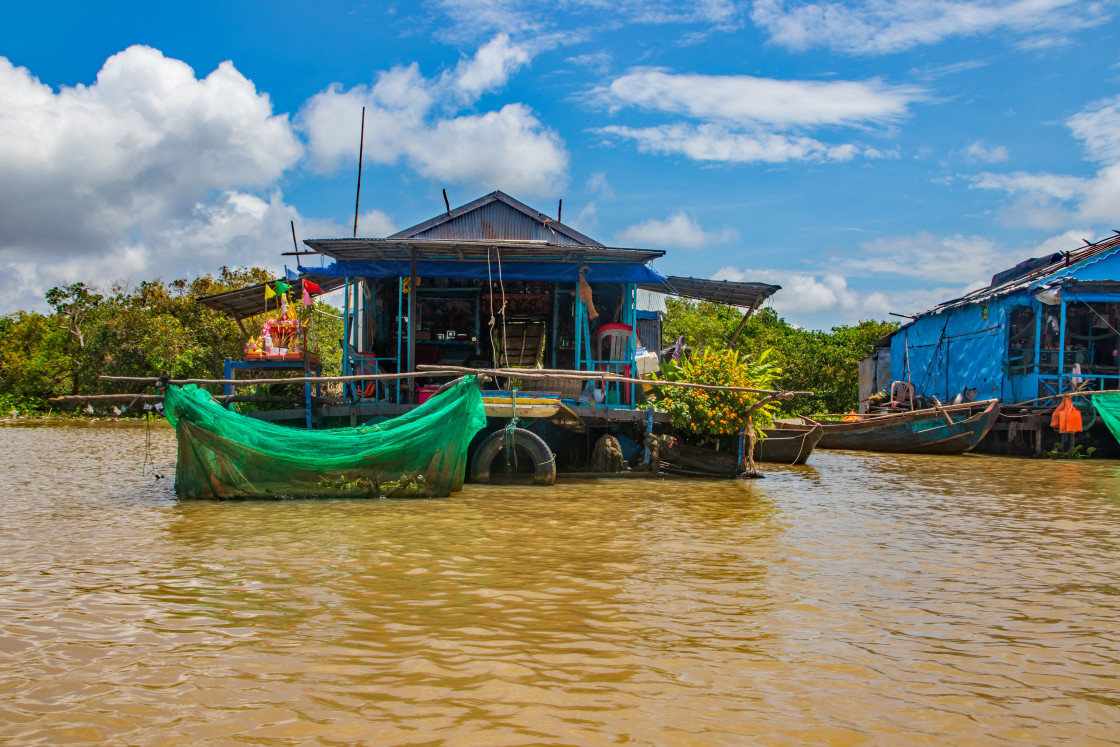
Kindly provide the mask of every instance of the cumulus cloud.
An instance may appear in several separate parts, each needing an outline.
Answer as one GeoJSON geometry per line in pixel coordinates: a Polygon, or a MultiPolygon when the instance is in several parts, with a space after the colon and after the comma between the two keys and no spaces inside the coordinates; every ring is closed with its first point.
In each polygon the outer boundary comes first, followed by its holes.
{"type": "MultiPolygon", "coordinates": [[[[270,191],[281,175],[301,158],[303,150],[286,116],[273,114],[271,101],[227,61],[202,79],[189,66],[148,47],[134,46],[108,58],[93,84],[51,90],[28,71],[0,57],[0,94],[7,110],[19,116],[0,116],[0,274],[9,275],[4,306],[17,309],[35,304],[49,285],[80,280],[102,282],[141,273],[167,275],[215,270],[199,246],[175,242],[176,235],[219,239],[233,235],[248,222],[259,225],[271,210],[284,210],[283,225],[291,216],[276,193],[268,201],[254,194],[258,190],[270,191]]],[[[254,262],[263,256],[247,243],[245,258],[254,262]]],[[[241,257],[236,250],[219,263],[238,263],[241,257]]]]}
{"type": "Polygon", "coordinates": [[[847,161],[857,157],[878,158],[894,156],[892,152],[850,143],[830,144],[803,133],[808,129],[851,127],[864,129],[884,126],[908,116],[910,105],[924,97],[923,90],[909,86],[892,86],[879,81],[832,81],[778,80],[739,75],[727,76],[676,74],[660,69],[639,69],[630,72],[589,93],[589,100],[616,112],[631,106],[656,113],[696,120],[641,127],[614,125],[597,128],[598,134],[634,141],[641,151],[666,155],[682,155],[697,161],[734,163],[804,161],[847,161]]]}
{"type": "Polygon", "coordinates": [[[705,231],[694,217],[683,212],[678,212],[663,220],[652,219],[628,227],[616,233],[614,237],[618,245],[657,248],[680,248],[699,249],[713,244],[726,243],[739,237],[738,231],[729,227],[713,232],[705,231]]]}
{"type": "Polygon", "coordinates": [[[530,51],[523,45],[511,43],[509,34],[499,34],[479,49],[473,57],[461,61],[451,78],[462,99],[467,102],[474,102],[484,93],[505,85],[511,75],[531,61],[530,51]]]}
{"type": "Polygon", "coordinates": [[[1069,33],[1106,23],[1110,18],[1108,4],[1080,0],[982,0],[978,2],[959,0],[879,0],[871,2],[756,0],[751,15],[755,25],[769,33],[773,42],[797,50],[822,46],[846,53],[864,55],[894,53],[920,45],[934,44],[950,38],[1004,32],[1015,34],[1023,46],[1036,48],[1060,44],[1069,33]]]}
{"type": "Polygon", "coordinates": [[[848,287],[847,279],[840,274],[828,273],[819,275],[777,270],[740,269],[733,266],[725,266],[712,275],[713,279],[743,282],[763,282],[782,286],[782,290],[772,297],[773,306],[778,313],[801,323],[806,319],[825,313],[848,321],[860,319],[881,318],[886,316],[890,305],[886,295],[878,291],[867,293],[859,292],[848,287]]]}
{"type": "Polygon", "coordinates": [[[437,180],[534,195],[553,195],[566,184],[569,156],[559,136],[540,122],[530,108],[517,102],[483,113],[453,113],[457,106],[476,102],[481,95],[504,85],[510,75],[531,60],[529,50],[500,35],[452,70],[430,79],[423,76],[415,63],[379,73],[373,85],[344,90],[336,84],[310,98],[298,116],[300,128],[306,135],[313,166],[328,173],[345,161],[357,158],[358,144],[355,134],[362,106],[366,106],[365,157],[383,165],[404,161],[420,175],[437,180]]]}

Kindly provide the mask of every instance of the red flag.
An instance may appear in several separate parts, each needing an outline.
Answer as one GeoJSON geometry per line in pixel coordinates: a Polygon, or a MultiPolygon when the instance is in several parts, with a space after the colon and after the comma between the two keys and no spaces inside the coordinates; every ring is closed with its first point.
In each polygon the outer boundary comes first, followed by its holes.
{"type": "Polygon", "coordinates": [[[324,293],[319,285],[309,280],[305,279],[303,281],[303,287],[306,292],[314,294],[319,294],[324,293]]]}

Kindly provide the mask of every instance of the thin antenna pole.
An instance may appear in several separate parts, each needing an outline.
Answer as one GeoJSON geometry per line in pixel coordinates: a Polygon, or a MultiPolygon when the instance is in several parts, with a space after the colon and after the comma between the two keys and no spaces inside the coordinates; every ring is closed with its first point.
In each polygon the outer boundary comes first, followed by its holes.
{"type": "Polygon", "coordinates": [[[362,164],[362,159],[364,147],[364,119],[365,109],[364,105],[362,109],[360,141],[359,152],[359,163],[357,185],[357,190],[355,206],[355,213],[353,233],[353,237],[356,238],[357,234],[358,218],[359,214],[360,188],[362,164]]]}
{"type": "Polygon", "coordinates": [[[450,209],[449,202],[447,194],[445,187],[442,191],[444,202],[445,200],[445,206],[447,215],[450,215],[450,209]]]}
{"type": "Polygon", "coordinates": [[[563,222],[561,221],[562,211],[562,199],[560,199],[558,205],[557,222],[563,222]]]}

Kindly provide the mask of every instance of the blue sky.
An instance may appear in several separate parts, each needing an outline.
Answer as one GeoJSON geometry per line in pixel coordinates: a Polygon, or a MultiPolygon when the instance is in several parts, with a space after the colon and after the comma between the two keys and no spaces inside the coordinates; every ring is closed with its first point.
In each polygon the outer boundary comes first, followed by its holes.
{"type": "Polygon", "coordinates": [[[790,321],[817,328],[921,310],[987,282],[995,271],[1042,252],[1074,248],[1120,227],[1120,83],[1116,3],[1043,0],[821,2],[772,0],[695,2],[456,0],[424,3],[9,3],[0,8],[0,312],[41,306],[44,290],[80,279],[98,285],[216,271],[222,264],[280,266],[294,219],[300,239],[351,234],[361,106],[368,107],[359,235],[382,236],[441,213],[444,187],[454,207],[499,188],[552,216],[563,198],[563,221],[607,245],[667,249],[656,267],[664,273],[781,283],[774,305],[790,321]]]}

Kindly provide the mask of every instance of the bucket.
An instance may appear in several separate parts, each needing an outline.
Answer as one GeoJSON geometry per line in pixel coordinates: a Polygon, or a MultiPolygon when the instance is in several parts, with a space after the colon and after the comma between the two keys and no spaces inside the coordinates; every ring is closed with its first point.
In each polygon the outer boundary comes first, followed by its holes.
{"type": "Polygon", "coordinates": [[[433,385],[428,386],[423,386],[418,388],[417,404],[422,404],[432,396],[441,387],[433,385]]]}

